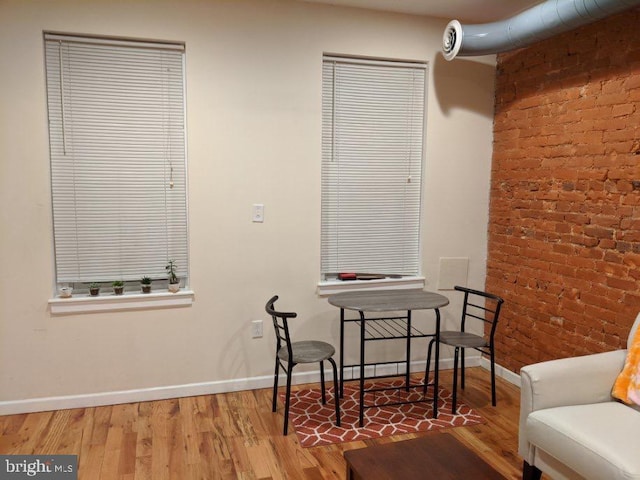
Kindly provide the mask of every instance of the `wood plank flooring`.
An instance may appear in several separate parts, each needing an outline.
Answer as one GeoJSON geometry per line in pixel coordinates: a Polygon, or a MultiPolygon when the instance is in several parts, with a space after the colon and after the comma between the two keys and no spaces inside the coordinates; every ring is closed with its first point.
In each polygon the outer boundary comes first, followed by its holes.
{"type": "MultiPolygon", "coordinates": [[[[421,434],[412,434],[312,448],[301,448],[291,427],[288,437],[282,436],[283,407],[280,403],[277,414],[271,413],[271,389],[257,390],[159,401],[5,416],[0,417],[0,454],[79,454],[79,479],[159,480],[234,479],[301,479],[320,480],[345,478],[344,450],[415,438],[421,434]]],[[[446,430],[468,446],[509,479],[521,479],[521,460],[517,454],[517,439],[520,389],[498,378],[498,407],[490,406],[490,374],[482,368],[467,368],[467,386],[460,399],[479,411],[486,420],[485,424],[446,430]]],[[[452,380],[451,372],[442,371],[441,384],[449,388],[452,380]]]]}

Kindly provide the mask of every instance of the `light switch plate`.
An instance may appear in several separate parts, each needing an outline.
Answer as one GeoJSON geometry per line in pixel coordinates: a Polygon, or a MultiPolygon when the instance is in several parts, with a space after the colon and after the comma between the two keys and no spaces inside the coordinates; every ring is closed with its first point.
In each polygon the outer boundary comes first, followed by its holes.
{"type": "Polygon", "coordinates": [[[255,222],[260,223],[264,222],[264,205],[262,204],[253,204],[252,211],[252,221],[255,222]]]}

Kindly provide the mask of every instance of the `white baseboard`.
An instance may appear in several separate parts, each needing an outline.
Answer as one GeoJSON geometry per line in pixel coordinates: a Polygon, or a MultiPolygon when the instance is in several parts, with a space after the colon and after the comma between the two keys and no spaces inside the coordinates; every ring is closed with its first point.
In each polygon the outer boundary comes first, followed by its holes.
{"type": "MultiPolygon", "coordinates": [[[[53,397],[46,397],[0,402],[0,415],[6,415],[75,408],[82,408],[157,400],[258,389],[272,387],[273,376],[266,376],[211,382],[207,382],[129,390],[53,397]]],[[[294,373],[293,384],[314,383],[320,381],[319,371],[294,373]]],[[[375,373],[382,375],[404,374],[404,364],[385,364],[375,367],[375,373]]],[[[496,375],[501,377],[515,385],[520,386],[520,376],[496,364],[496,375]]],[[[480,366],[488,370],[490,364],[488,360],[478,357],[466,357],[466,367],[480,366]]],[[[440,370],[453,369],[453,359],[442,358],[440,362],[440,370]]],[[[411,372],[420,372],[425,370],[425,362],[411,362],[411,372]]],[[[345,369],[345,379],[357,378],[358,368],[345,369]]],[[[329,382],[333,377],[328,373],[326,378],[329,382]]]]}
{"type": "Polygon", "coordinates": [[[157,400],[220,393],[263,388],[272,386],[273,376],[265,376],[224,381],[208,382],[129,390],[54,397],[46,397],[22,400],[0,402],[0,415],[5,415],[74,408],[82,408],[157,400]]]}
{"type": "MultiPolygon", "coordinates": [[[[517,374],[497,364],[495,365],[496,371],[496,376],[502,378],[508,382],[518,387],[522,386],[521,385],[520,375],[517,374]]],[[[484,357],[480,358],[480,366],[490,371],[490,360],[484,357]]]]}

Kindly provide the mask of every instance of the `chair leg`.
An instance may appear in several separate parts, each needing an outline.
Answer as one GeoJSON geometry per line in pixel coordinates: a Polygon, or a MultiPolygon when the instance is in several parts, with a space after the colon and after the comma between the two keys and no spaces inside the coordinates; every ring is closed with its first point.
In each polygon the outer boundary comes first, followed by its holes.
{"type": "Polygon", "coordinates": [[[337,366],[332,357],[328,359],[331,364],[333,369],[334,387],[334,396],[335,408],[336,422],[336,426],[341,426],[340,403],[339,387],[337,371],[337,366]]]}
{"type": "Polygon", "coordinates": [[[497,402],[496,393],[495,370],[495,354],[493,348],[490,350],[491,370],[491,378],[492,400],[492,406],[496,406],[497,402]]]}
{"type": "Polygon", "coordinates": [[[430,370],[431,355],[432,349],[433,344],[435,340],[433,338],[429,343],[427,356],[423,390],[423,394],[425,394],[426,396],[428,386],[430,370]]]}
{"type": "Polygon", "coordinates": [[[457,409],[457,383],[458,369],[459,349],[457,346],[454,351],[454,363],[453,382],[453,386],[452,409],[452,414],[456,415],[457,409]]]}
{"type": "Polygon", "coordinates": [[[287,377],[286,392],[285,405],[284,420],[284,424],[283,435],[287,436],[288,432],[288,421],[290,401],[291,387],[291,383],[293,366],[290,362],[287,367],[287,377]]]}
{"type": "Polygon", "coordinates": [[[523,464],[523,469],[522,480],[540,480],[542,473],[538,468],[529,464],[528,462],[524,461],[523,464]]]}
{"type": "Polygon", "coordinates": [[[272,412],[276,412],[277,408],[277,393],[279,377],[279,362],[277,356],[276,358],[275,366],[274,379],[273,393],[272,404],[272,412]]]}
{"type": "Polygon", "coordinates": [[[461,352],[460,365],[461,365],[460,369],[461,389],[464,390],[465,388],[465,348],[460,348],[461,352]]]}
{"type": "Polygon", "coordinates": [[[321,387],[321,391],[322,405],[326,404],[325,382],[324,367],[324,362],[320,360],[320,369],[321,387]]]}

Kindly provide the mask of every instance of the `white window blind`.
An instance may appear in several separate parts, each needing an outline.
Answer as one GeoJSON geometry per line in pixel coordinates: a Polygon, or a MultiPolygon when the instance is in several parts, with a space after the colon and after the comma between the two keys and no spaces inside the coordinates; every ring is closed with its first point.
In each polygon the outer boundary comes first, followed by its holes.
{"type": "Polygon", "coordinates": [[[164,267],[169,259],[175,260],[180,277],[187,276],[187,229],[184,74],[184,46],[180,44],[162,44],[45,34],[45,51],[49,120],[56,273],[58,283],[124,280],[138,280],[144,275],[157,279],[168,277],[164,267]]]}
{"type": "Polygon", "coordinates": [[[408,275],[419,275],[421,180],[424,130],[426,65],[389,62],[374,62],[325,56],[323,60],[322,199],[321,267],[324,278],[340,272],[353,272],[408,275]]]}

